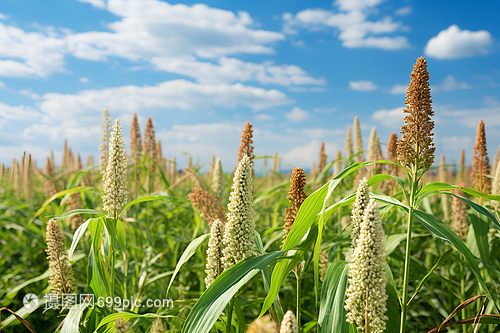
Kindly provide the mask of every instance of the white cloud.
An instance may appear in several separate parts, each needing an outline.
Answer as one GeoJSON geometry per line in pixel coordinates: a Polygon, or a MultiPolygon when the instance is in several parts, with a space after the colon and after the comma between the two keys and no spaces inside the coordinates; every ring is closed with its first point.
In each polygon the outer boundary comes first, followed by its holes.
{"type": "Polygon", "coordinates": [[[347,11],[360,10],[371,7],[374,7],[378,5],[384,1],[385,0],[337,0],[333,3],[337,5],[338,5],[340,10],[347,11]]]}
{"type": "Polygon", "coordinates": [[[111,32],[88,32],[70,35],[67,38],[71,52],[77,57],[92,60],[104,60],[111,56],[115,56],[136,61],[141,59],[146,60],[156,57],[174,57],[188,55],[193,55],[203,58],[211,58],[240,53],[261,54],[269,54],[274,52],[272,44],[285,39],[283,34],[276,32],[251,28],[254,24],[252,19],[247,12],[241,11],[236,14],[231,11],[210,7],[204,4],[196,4],[189,6],[182,4],[171,4],[156,0],[131,1],[125,0],[107,1],[107,10],[121,19],[107,25],[111,32]]]}
{"type": "Polygon", "coordinates": [[[400,15],[402,16],[407,15],[411,12],[412,8],[411,6],[405,6],[407,7],[402,7],[398,9],[394,12],[396,15],[400,15]]]}
{"type": "Polygon", "coordinates": [[[466,82],[462,81],[458,81],[454,76],[450,75],[449,75],[444,78],[442,83],[434,87],[430,88],[436,92],[439,91],[447,91],[463,89],[469,89],[471,88],[466,82]]]}
{"type": "Polygon", "coordinates": [[[402,124],[403,122],[404,115],[403,111],[404,107],[398,107],[391,109],[383,109],[375,111],[372,115],[372,119],[378,122],[387,127],[394,128],[402,124]]]}
{"type": "Polygon", "coordinates": [[[6,87],[5,83],[2,81],[0,81],[0,89],[2,89],[6,87]]]}
{"type": "Polygon", "coordinates": [[[316,108],[313,108],[313,111],[317,113],[325,113],[327,114],[332,113],[336,111],[336,108],[334,107],[326,107],[322,108],[318,107],[314,107],[316,108]]]}
{"type": "Polygon", "coordinates": [[[106,4],[105,3],[103,0],[77,0],[84,3],[88,3],[90,4],[94,7],[100,9],[104,9],[106,8],[106,4]]]}
{"type": "Polygon", "coordinates": [[[306,9],[299,12],[295,15],[288,13],[283,14],[283,32],[289,34],[298,34],[296,27],[308,28],[311,31],[317,31],[332,28],[338,29],[339,32],[338,37],[344,47],[353,48],[378,48],[388,50],[397,50],[409,47],[408,38],[401,36],[377,36],[384,34],[389,34],[404,30],[401,22],[395,22],[389,17],[385,17],[375,21],[367,21],[368,12],[363,10],[368,8],[377,6],[381,1],[377,0],[363,0],[357,1],[347,0],[343,0],[333,3],[339,6],[340,12],[329,11],[324,9],[306,9]]]}
{"type": "Polygon", "coordinates": [[[306,120],[310,117],[309,116],[308,112],[304,110],[297,106],[290,111],[291,112],[285,113],[285,117],[288,118],[286,119],[292,122],[301,122],[306,120]]]}
{"type": "Polygon", "coordinates": [[[408,87],[408,85],[404,85],[396,84],[391,88],[390,93],[394,95],[405,94],[406,94],[408,87]]]}
{"type": "Polygon", "coordinates": [[[493,38],[489,32],[485,30],[471,31],[466,29],[461,30],[455,23],[446,29],[439,32],[437,36],[431,38],[427,43],[425,50],[426,55],[440,59],[448,59],[469,58],[478,55],[484,55],[490,53],[494,42],[493,38]]]}
{"type": "Polygon", "coordinates": [[[275,117],[271,115],[263,113],[260,113],[256,115],[255,118],[260,121],[271,121],[275,119],[275,117]]]}
{"type": "Polygon", "coordinates": [[[23,105],[15,106],[11,106],[4,103],[0,102],[0,118],[9,120],[26,121],[31,121],[42,118],[40,112],[33,108],[28,106],[23,105]]]}
{"type": "MultiPolygon", "coordinates": [[[[282,155],[285,161],[290,163],[295,166],[298,165],[302,167],[311,167],[314,162],[318,163],[318,156],[321,144],[321,141],[314,139],[308,144],[303,146],[299,146],[294,148],[282,155]]],[[[334,155],[339,149],[337,145],[329,142],[325,142],[325,152],[330,158],[331,161],[334,155]]]]}
{"type": "Polygon", "coordinates": [[[349,86],[352,90],[359,91],[372,91],[377,89],[377,86],[371,81],[367,81],[362,80],[358,81],[349,81],[349,86]]]}
{"type": "Polygon", "coordinates": [[[40,104],[40,109],[48,114],[54,119],[69,119],[91,113],[100,113],[104,107],[112,110],[130,113],[148,109],[182,109],[187,110],[202,107],[222,107],[226,108],[245,107],[258,110],[291,103],[294,102],[287,98],[285,94],[275,89],[268,90],[258,87],[246,86],[240,83],[229,85],[225,84],[213,85],[204,85],[180,79],[178,80],[166,81],[153,86],[146,85],[142,86],[131,85],[108,88],[100,90],[85,90],[75,94],[48,93],[43,96],[44,101],[40,104]]]}
{"type": "Polygon", "coordinates": [[[80,79],[79,77],[79,82],[84,83],[88,83],[90,82],[89,78],[85,77],[81,77],[80,79]]]}
{"type": "Polygon", "coordinates": [[[454,151],[452,150],[460,151],[464,148],[468,148],[473,142],[471,136],[451,136],[447,137],[439,138],[438,142],[439,148],[443,151],[454,151]]]}
{"type": "Polygon", "coordinates": [[[275,65],[268,62],[261,64],[247,62],[234,58],[222,57],[218,60],[218,64],[197,61],[195,57],[191,56],[173,58],[169,57],[155,57],[151,61],[157,69],[196,78],[198,82],[205,83],[232,83],[238,81],[242,82],[247,81],[256,81],[265,84],[296,85],[325,85],[325,79],[321,78],[317,79],[309,76],[307,72],[295,65],[275,65]]]}
{"type": "Polygon", "coordinates": [[[7,26],[0,22],[0,57],[5,59],[0,61],[0,76],[9,77],[45,77],[56,72],[64,72],[64,55],[66,51],[65,44],[63,40],[54,36],[50,36],[39,32],[26,32],[19,28],[12,26],[7,26]]]}
{"type": "Polygon", "coordinates": [[[326,88],[320,87],[290,87],[289,90],[295,92],[325,92],[330,91],[326,88]]]}
{"type": "Polygon", "coordinates": [[[493,129],[500,126],[500,117],[498,116],[500,113],[500,105],[493,106],[467,109],[460,109],[448,106],[449,107],[441,107],[439,113],[435,113],[438,118],[439,116],[440,123],[451,124],[459,124],[469,128],[476,128],[480,119],[484,120],[486,128],[486,133],[490,133],[489,129],[493,129]]]}

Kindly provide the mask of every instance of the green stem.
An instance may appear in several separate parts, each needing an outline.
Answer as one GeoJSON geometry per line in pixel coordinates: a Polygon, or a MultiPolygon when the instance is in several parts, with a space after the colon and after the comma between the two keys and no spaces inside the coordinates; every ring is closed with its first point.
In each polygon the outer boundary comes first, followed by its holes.
{"type": "MultiPolygon", "coordinates": [[[[110,243],[111,251],[111,263],[110,267],[111,271],[111,295],[113,302],[114,300],[114,294],[115,274],[115,262],[116,258],[115,245],[114,235],[110,235],[111,239],[110,243]]],[[[115,209],[114,216],[114,218],[115,228],[117,224],[117,213],[118,213],[115,209]]],[[[114,313],[114,308],[112,305],[111,313],[114,313]]]]}
{"type": "Polygon", "coordinates": [[[416,176],[417,170],[415,166],[410,192],[409,206],[407,231],[406,246],[405,260],[404,277],[403,283],[402,306],[401,323],[400,328],[400,333],[405,333],[406,327],[407,316],[408,306],[408,286],[409,282],[410,262],[411,247],[412,229],[413,216],[414,204],[416,194],[416,190],[418,186],[418,180],[416,176]]]}
{"type": "Polygon", "coordinates": [[[296,315],[297,323],[300,333],[301,321],[301,263],[298,263],[300,264],[296,267],[297,287],[296,285],[297,291],[297,296],[296,315]]]}
{"type": "MultiPolygon", "coordinates": [[[[461,259],[460,264],[461,272],[460,270],[461,280],[461,303],[462,303],[466,300],[465,295],[465,273],[464,260],[463,256],[460,256],[461,259]]],[[[466,312],[465,308],[461,311],[462,313],[462,319],[466,319],[466,312]]],[[[467,329],[466,325],[462,325],[463,331],[463,333],[467,333],[467,329]]]]}
{"type": "Polygon", "coordinates": [[[227,320],[226,329],[226,333],[231,333],[232,327],[232,315],[234,304],[234,296],[231,300],[227,309],[227,320]]]}

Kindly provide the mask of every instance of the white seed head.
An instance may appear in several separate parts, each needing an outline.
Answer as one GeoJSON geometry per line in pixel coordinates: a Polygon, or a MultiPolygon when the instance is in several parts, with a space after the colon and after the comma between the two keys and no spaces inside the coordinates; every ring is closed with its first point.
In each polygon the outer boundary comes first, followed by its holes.
{"type": "Polygon", "coordinates": [[[214,197],[218,200],[220,200],[222,196],[223,186],[222,181],[223,183],[223,171],[220,158],[217,158],[213,172],[212,179],[212,190],[214,194],[214,197]]]}
{"type": "Polygon", "coordinates": [[[298,333],[298,327],[296,318],[293,312],[289,310],[288,310],[284,316],[281,325],[280,329],[280,333],[298,333]]]}
{"type": "Polygon", "coordinates": [[[360,225],[362,221],[365,209],[368,203],[369,197],[369,191],[367,181],[368,180],[364,177],[360,180],[356,195],[356,198],[352,208],[351,221],[351,227],[352,251],[356,246],[360,231],[360,225]]]}
{"type": "Polygon", "coordinates": [[[348,281],[349,285],[346,291],[346,301],[345,308],[347,311],[347,321],[351,323],[355,323],[359,332],[363,332],[365,325],[365,311],[368,310],[369,320],[370,332],[375,333],[381,333],[385,331],[387,316],[385,317],[387,296],[386,291],[385,258],[384,234],[375,201],[373,198],[369,202],[364,212],[363,218],[360,228],[360,232],[356,247],[352,256],[352,262],[350,266],[348,281]]]}
{"type": "Polygon", "coordinates": [[[117,118],[110,137],[109,146],[109,154],[103,188],[104,196],[102,197],[104,205],[104,210],[108,212],[108,217],[114,217],[115,214],[127,204],[128,186],[126,179],[127,173],[127,161],[125,149],[124,150],[125,145],[120,120],[117,118]]]}
{"type": "Polygon", "coordinates": [[[233,179],[232,191],[229,199],[227,219],[223,239],[224,248],[223,251],[223,258],[224,270],[228,269],[243,260],[256,255],[256,247],[254,237],[255,226],[253,221],[254,211],[253,207],[252,162],[246,154],[239,163],[233,179]]]}
{"type": "Polygon", "coordinates": [[[223,237],[224,229],[224,225],[218,218],[212,223],[211,230],[211,234],[209,240],[207,252],[207,259],[206,268],[207,278],[206,276],[205,281],[207,289],[223,271],[222,259],[223,237]]]}
{"type": "Polygon", "coordinates": [[[99,146],[100,155],[99,158],[99,169],[101,174],[104,179],[105,175],[108,158],[108,143],[109,133],[110,119],[109,114],[107,109],[105,109],[102,114],[102,129],[101,133],[102,135],[100,139],[101,143],[99,146]]]}

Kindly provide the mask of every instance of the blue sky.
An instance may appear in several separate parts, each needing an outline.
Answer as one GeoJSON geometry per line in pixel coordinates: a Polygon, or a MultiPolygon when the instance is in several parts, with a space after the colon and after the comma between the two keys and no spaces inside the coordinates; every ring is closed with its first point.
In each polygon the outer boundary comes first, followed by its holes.
{"type": "Polygon", "coordinates": [[[317,159],[320,142],[324,141],[330,161],[338,150],[343,150],[345,133],[356,115],[360,118],[366,148],[371,127],[376,126],[381,142],[386,143],[391,131],[399,133],[403,118],[404,96],[413,64],[418,56],[427,58],[435,116],[435,140],[438,154],[446,154],[448,163],[458,158],[461,149],[465,147],[467,161],[471,160],[475,129],[480,118],[485,120],[489,152],[492,158],[500,142],[500,26],[498,20],[500,1],[393,1],[385,0],[289,1],[245,1],[167,2],[156,0],[75,0],[40,1],[3,0],[0,9],[0,161],[8,164],[26,151],[32,154],[40,167],[52,148],[60,160],[64,139],[84,159],[90,154],[98,154],[101,111],[108,108],[112,118],[120,117],[127,138],[133,113],[137,113],[142,131],[149,116],[153,119],[157,137],[162,140],[163,154],[170,159],[174,154],[182,166],[187,161],[186,151],[205,164],[213,153],[222,159],[225,169],[231,170],[236,160],[240,133],[246,121],[254,123],[255,155],[272,155],[276,151],[285,161],[282,165],[310,167],[317,159]]]}

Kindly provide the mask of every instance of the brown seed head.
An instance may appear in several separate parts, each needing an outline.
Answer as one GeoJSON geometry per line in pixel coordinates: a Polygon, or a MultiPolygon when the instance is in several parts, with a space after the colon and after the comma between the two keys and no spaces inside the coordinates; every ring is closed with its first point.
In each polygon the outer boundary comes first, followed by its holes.
{"type": "Polygon", "coordinates": [[[52,219],[47,223],[46,237],[47,247],[46,251],[49,261],[49,269],[50,273],[49,278],[49,288],[52,293],[63,294],[72,293],[74,290],[73,281],[74,281],[72,268],[64,248],[64,236],[58,228],[56,220],[52,219]]]}
{"type": "Polygon", "coordinates": [[[427,64],[424,57],[419,57],[410,76],[411,80],[407,90],[405,103],[407,107],[402,111],[407,114],[404,119],[405,124],[401,128],[402,138],[397,141],[397,148],[398,160],[400,164],[404,166],[417,168],[421,167],[425,172],[430,168],[434,161],[434,154],[435,150],[432,131],[434,127],[434,122],[430,119],[434,114],[431,104],[432,103],[429,85],[429,75],[427,69],[427,64]]]}
{"type": "Polygon", "coordinates": [[[254,147],[252,146],[253,142],[252,139],[253,135],[252,124],[253,123],[247,122],[244,126],[243,132],[241,136],[241,140],[239,148],[238,155],[237,165],[239,164],[242,159],[244,155],[247,155],[250,159],[252,167],[252,175],[254,175],[253,165],[254,153],[253,154],[254,147]]]}
{"type": "Polygon", "coordinates": [[[298,167],[292,170],[291,183],[287,198],[290,202],[290,207],[285,209],[286,213],[285,220],[285,234],[282,243],[284,244],[286,240],[288,234],[294,222],[299,209],[301,205],[307,196],[304,189],[306,182],[306,177],[304,172],[302,168],[298,167]]]}
{"type": "Polygon", "coordinates": [[[471,176],[473,183],[477,185],[479,191],[485,193],[490,193],[491,185],[491,179],[484,176],[490,174],[490,170],[489,159],[487,151],[486,142],[485,125],[482,119],[478,123],[475,142],[473,150],[472,167],[471,176]]]}
{"type": "Polygon", "coordinates": [[[156,153],[156,148],[155,133],[151,117],[149,117],[147,121],[145,131],[142,152],[143,156],[145,153],[148,159],[152,159],[155,157],[156,153]]]}
{"type": "Polygon", "coordinates": [[[200,216],[207,221],[208,225],[211,227],[214,220],[218,219],[225,224],[226,220],[225,208],[218,205],[216,198],[209,193],[203,189],[194,187],[192,189],[192,193],[188,194],[188,198],[192,203],[200,212],[200,216]]]}
{"type": "MultiPolygon", "coordinates": [[[[452,228],[461,238],[461,239],[465,241],[467,237],[467,232],[469,227],[467,219],[468,218],[467,209],[467,205],[461,200],[453,196],[452,207],[452,228]]],[[[464,195],[461,189],[455,189],[455,194],[463,197],[464,195]]],[[[462,182],[460,185],[461,186],[465,185],[462,182]]]]}
{"type": "Polygon", "coordinates": [[[325,149],[325,145],[324,140],[321,144],[320,150],[319,153],[319,157],[318,170],[319,172],[323,171],[326,166],[326,158],[325,149]]]}
{"type": "Polygon", "coordinates": [[[139,162],[139,158],[142,148],[142,143],[140,130],[137,118],[136,113],[134,113],[131,125],[130,132],[130,150],[133,164],[136,168],[139,162]]]}
{"type": "Polygon", "coordinates": [[[352,156],[353,152],[353,144],[351,132],[351,127],[349,127],[346,134],[345,143],[346,159],[348,159],[352,156]]]}

